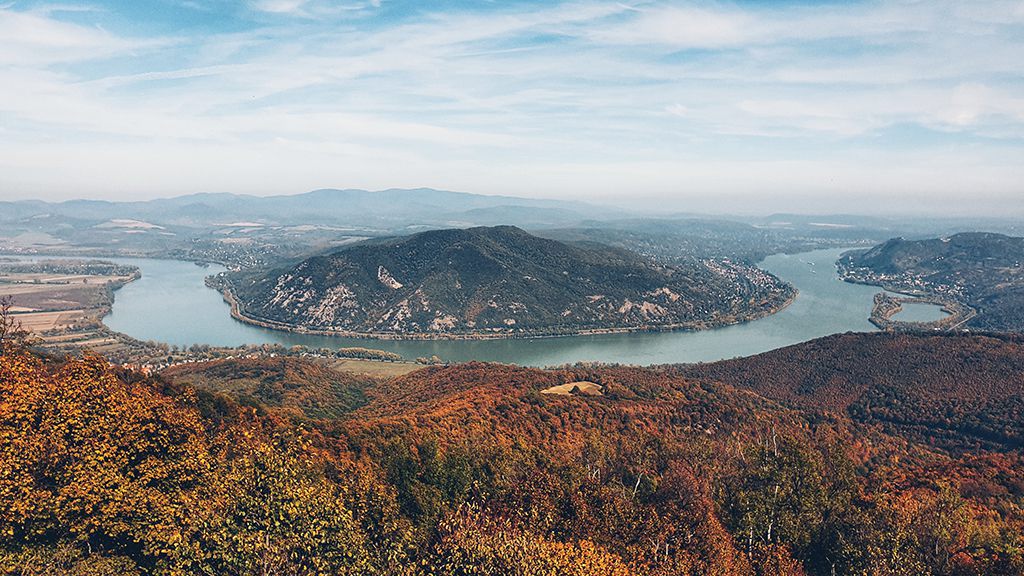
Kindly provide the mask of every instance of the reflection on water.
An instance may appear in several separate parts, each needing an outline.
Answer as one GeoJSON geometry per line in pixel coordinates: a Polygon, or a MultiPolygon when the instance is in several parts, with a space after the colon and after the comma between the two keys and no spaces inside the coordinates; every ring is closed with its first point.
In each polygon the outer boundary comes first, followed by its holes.
{"type": "Polygon", "coordinates": [[[868,320],[876,288],[842,282],[835,273],[834,262],[843,249],[828,249],[793,255],[777,255],[767,258],[761,266],[795,285],[801,291],[794,303],[778,314],[749,323],[700,332],[644,333],[567,337],[527,340],[454,341],[385,341],[293,334],[251,326],[232,319],[219,293],[204,286],[204,276],[222,271],[217,265],[205,269],[188,262],[165,260],[118,258],[113,260],[140,266],[143,277],[117,291],[113,311],[104,321],[111,328],[141,340],[154,340],[180,345],[203,344],[233,346],[250,343],[273,343],[333,348],[355,346],[371,347],[392,351],[409,358],[435,355],[450,361],[484,360],[531,365],[552,365],[582,361],[651,364],[708,361],[749,355],[838,332],[875,330],[868,320]]]}

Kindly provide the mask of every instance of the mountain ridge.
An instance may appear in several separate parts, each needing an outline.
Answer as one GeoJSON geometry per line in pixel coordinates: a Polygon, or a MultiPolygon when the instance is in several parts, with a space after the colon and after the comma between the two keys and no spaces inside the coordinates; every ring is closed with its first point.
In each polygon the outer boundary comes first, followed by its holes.
{"type": "Polygon", "coordinates": [[[419,220],[444,222],[460,213],[480,209],[494,209],[510,206],[526,211],[525,218],[536,218],[546,209],[557,209],[565,212],[554,222],[572,222],[587,217],[611,214],[611,209],[577,201],[526,198],[503,195],[486,195],[422,188],[392,188],[374,191],[358,189],[321,188],[302,193],[261,196],[227,193],[199,193],[140,201],[117,201],[74,199],[60,202],[44,202],[36,200],[21,200],[0,203],[11,216],[23,218],[47,213],[80,218],[153,218],[167,222],[182,217],[193,218],[205,215],[204,224],[216,223],[220,217],[246,217],[266,219],[268,223],[284,223],[318,221],[376,223],[400,222],[414,217],[419,220]],[[205,207],[205,211],[194,213],[187,209],[196,206],[205,207]]]}
{"type": "Polygon", "coordinates": [[[673,367],[670,371],[684,377],[720,382],[752,391],[797,409],[844,415],[861,424],[880,427],[888,433],[958,453],[980,450],[1020,450],[1024,445],[1024,427],[1021,419],[1024,409],[1024,335],[997,333],[974,334],[950,333],[907,334],[874,332],[837,334],[743,358],[673,367]]]}
{"type": "Polygon", "coordinates": [[[251,321],[266,322],[275,327],[384,336],[436,336],[503,337],[551,335],[596,331],[707,327],[760,317],[784,307],[793,295],[792,288],[762,270],[726,261],[705,261],[677,267],[657,264],[625,250],[596,245],[584,247],[537,237],[511,226],[426,231],[406,237],[373,240],[305,260],[292,267],[255,274],[240,273],[223,277],[221,286],[237,304],[237,315],[251,321]]]}

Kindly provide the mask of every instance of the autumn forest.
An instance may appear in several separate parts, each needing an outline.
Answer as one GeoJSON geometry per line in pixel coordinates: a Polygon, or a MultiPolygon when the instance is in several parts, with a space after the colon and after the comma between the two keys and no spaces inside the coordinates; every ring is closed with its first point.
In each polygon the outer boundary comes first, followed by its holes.
{"type": "Polygon", "coordinates": [[[984,575],[1024,573],[1024,468],[1020,430],[1024,342],[1015,337],[861,334],[801,345],[786,353],[716,364],[656,369],[582,365],[545,370],[482,363],[429,367],[390,379],[341,374],[313,359],[214,360],[150,376],[112,366],[101,357],[61,358],[41,356],[8,336],[0,362],[0,565],[6,574],[379,574],[412,575],[510,574],[761,575],[984,575]],[[975,374],[966,388],[993,387],[1018,400],[997,410],[964,393],[944,421],[913,420],[907,402],[932,402],[923,379],[941,374],[975,374]],[[827,356],[870,367],[907,349],[942,351],[929,363],[889,363],[875,375],[856,374],[863,386],[842,401],[835,398],[849,367],[827,356]],[[542,393],[567,381],[599,384],[599,395],[542,393]],[[757,390],[737,375],[754,374],[773,384],[757,390]],[[957,425],[967,441],[950,442],[957,425]]]}

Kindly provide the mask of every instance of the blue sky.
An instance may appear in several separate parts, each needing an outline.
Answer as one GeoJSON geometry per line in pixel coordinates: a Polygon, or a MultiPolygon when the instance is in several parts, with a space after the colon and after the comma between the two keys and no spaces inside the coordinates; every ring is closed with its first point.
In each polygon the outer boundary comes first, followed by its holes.
{"type": "Polygon", "coordinates": [[[17,1],[0,4],[0,198],[145,198],[194,192],[295,193],[322,187],[433,187],[475,192],[578,199],[671,209],[722,212],[796,211],[1024,213],[1024,0],[846,2],[473,2],[269,0],[238,1],[156,0],[70,2],[17,1]]]}

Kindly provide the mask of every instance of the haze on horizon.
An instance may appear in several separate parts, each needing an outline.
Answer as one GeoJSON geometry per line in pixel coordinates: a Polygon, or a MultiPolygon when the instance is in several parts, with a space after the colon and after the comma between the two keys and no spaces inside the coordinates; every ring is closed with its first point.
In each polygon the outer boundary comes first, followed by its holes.
{"type": "Polygon", "coordinates": [[[820,2],[458,2],[273,0],[194,2],[190,0],[86,1],[70,3],[15,1],[0,6],[0,200],[85,198],[133,200],[201,192],[288,194],[326,187],[375,189],[420,187],[708,212],[823,212],[1024,215],[1024,4],[1021,0],[820,2]]]}

